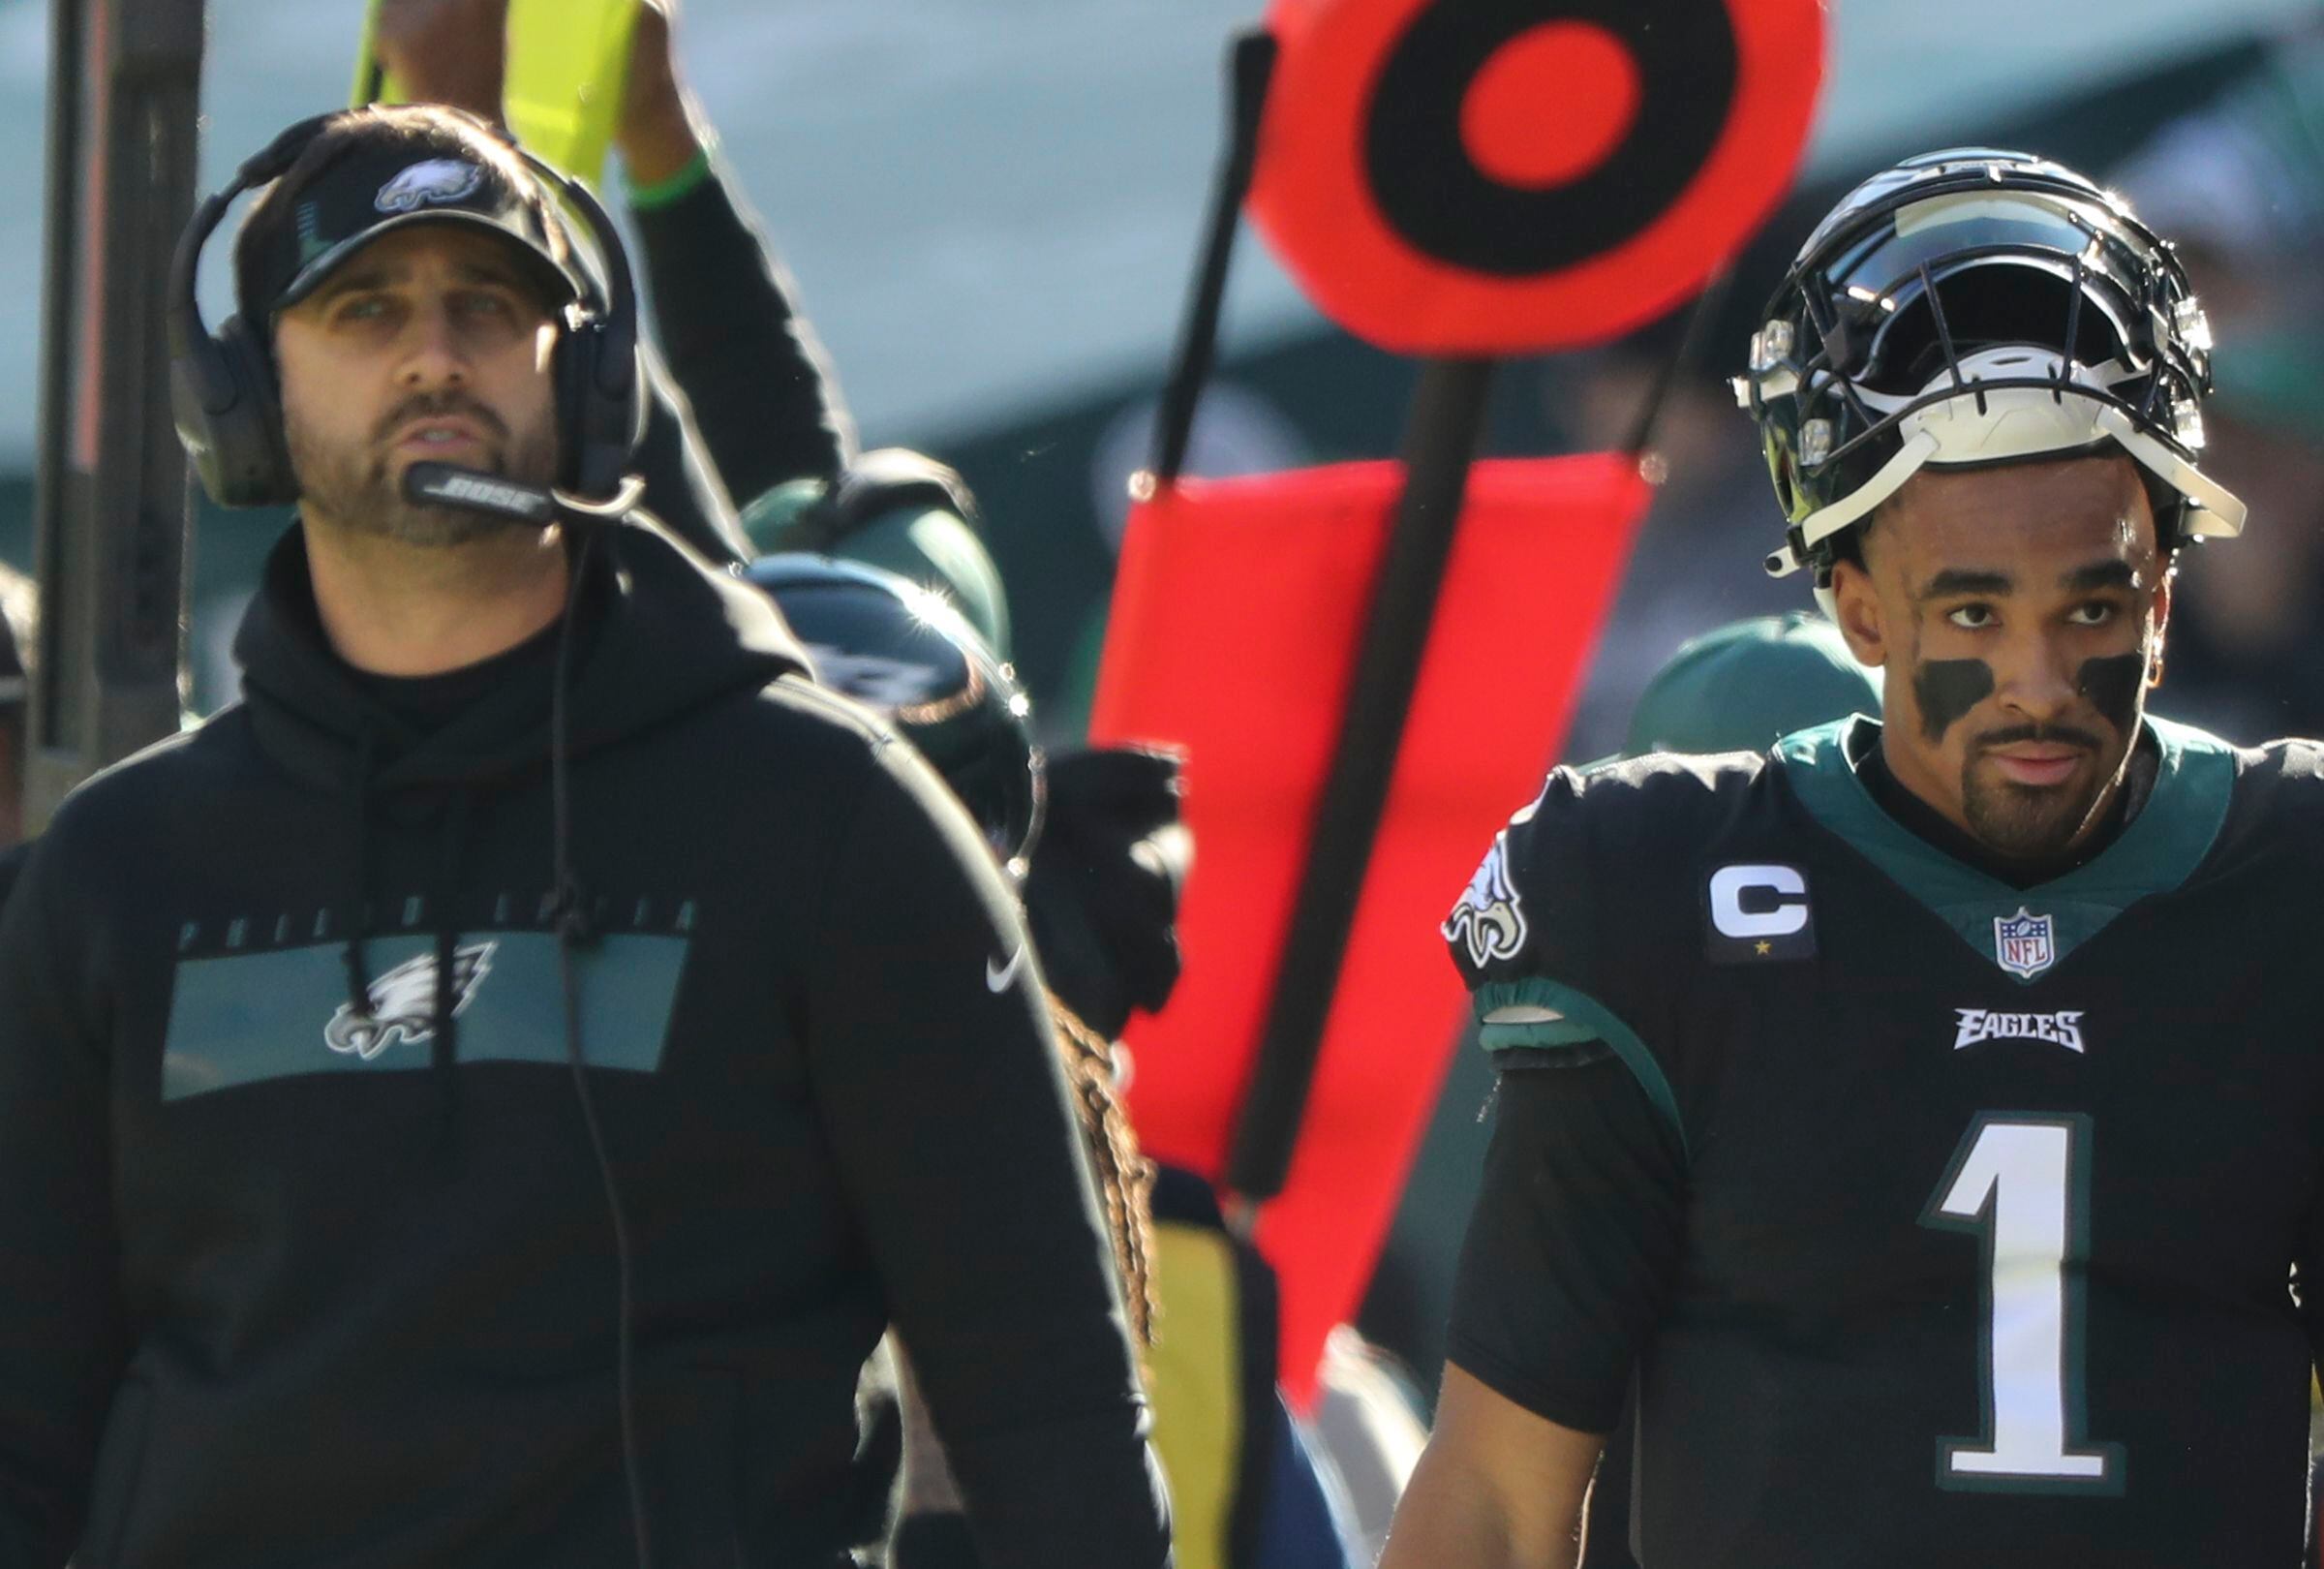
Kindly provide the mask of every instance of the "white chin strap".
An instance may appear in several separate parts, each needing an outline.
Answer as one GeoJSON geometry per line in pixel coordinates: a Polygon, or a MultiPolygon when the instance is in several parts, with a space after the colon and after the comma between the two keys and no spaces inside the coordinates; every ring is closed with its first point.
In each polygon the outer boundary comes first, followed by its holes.
{"type": "MultiPolygon", "coordinates": [[[[2109,440],[2189,503],[2182,534],[2225,538],[2240,534],[2248,512],[2244,503],[2158,440],[2138,428],[2124,410],[2095,396],[2075,395],[2077,385],[2102,394],[2108,386],[2107,367],[2073,366],[2062,391],[2054,385],[1999,387],[1983,391],[1981,411],[1975,385],[1985,380],[2055,379],[2059,368],[2056,354],[2018,349],[1997,349],[1973,354],[1960,366],[1964,391],[1906,414],[1897,426],[1903,442],[1896,453],[1857,490],[1801,520],[1800,538],[1810,547],[1865,519],[1925,465],[1978,466],[2081,451],[2109,440]]],[[[1788,575],[1805,565],[1788,544],[1767,559],[1770,575],[1788,575]]],[[[1917,400],[1858,394],[1878,414],[1917,400]]],[[[1927,397],[1954,384],[1949,370],[1932,381],[1917,396],[1927,397]]]]}

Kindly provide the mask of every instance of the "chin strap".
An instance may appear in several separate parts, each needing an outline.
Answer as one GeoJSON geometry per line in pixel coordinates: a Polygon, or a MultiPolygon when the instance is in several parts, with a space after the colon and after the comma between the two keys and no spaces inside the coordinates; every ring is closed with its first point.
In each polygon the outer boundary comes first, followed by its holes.
{"type": "Polygon", "coordinates": [[[1918,470],[1937,456],[1942,445],[1936,435],[1926,430],[1913,434],[1869,480],[1842,500],[1808,516],[1794,530],[1783,547],[1765,559],[1764,567],[1770,576],[1785,577],[1806,566],[1805,556],[1817,544],[1868,516],[1879,505],[1893,496],[1918,470]]]}

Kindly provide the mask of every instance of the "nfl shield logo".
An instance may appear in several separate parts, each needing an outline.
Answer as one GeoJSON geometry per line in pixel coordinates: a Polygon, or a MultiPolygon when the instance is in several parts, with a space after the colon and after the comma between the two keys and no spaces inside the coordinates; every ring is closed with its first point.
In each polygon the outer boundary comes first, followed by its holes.
{"type": "Polygon", "coordinates": [[[1995,918],[1996,959],[2003,969],[2028,980],[2051,966],[2055,958],[2052,918],[2049,914],[2034,915],[2022,906],[2014,915],[1995,918]]]}

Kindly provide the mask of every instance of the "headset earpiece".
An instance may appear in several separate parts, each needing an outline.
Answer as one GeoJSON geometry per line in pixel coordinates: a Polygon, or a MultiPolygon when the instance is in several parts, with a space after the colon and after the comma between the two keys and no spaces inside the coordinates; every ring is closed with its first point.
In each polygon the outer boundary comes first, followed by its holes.
{"type": "Polygon", "coordinates": [[[284,174],[332,116],[325,113],[296,122],[242,164],[225,189],[198,206],[173,255],[167,320],[174,424],[204,489],[222,507],[282,506],[296,499],[296,487],[283,432],[271,355],[264,342],[236,316],[229,319],[214,337],[201,320],[197,292],[201,251],[237,196],[284,174]]]}
{"type": "Polygon", "coordinates": [[[551,191],[570,203],[589,229],[606,271],[606,281],[579,311],[567,313],[553,365],[562,446],[559,487],[587,501],[601,502],[615,494],[631,465],[645,429],[646,410],[637,347],[637,308],[632,279],[611,218],[587,188],[518,149],[551,191]]]}
{"type": "Polygon", "coordinates": [[[197,330],[183,333],[172,323],[171,393],[174,423],[199,477],[214,503],[228,507],[276,506],[294,502],[297,493],[282,424],[270,355],[238,316],[229,318],[215,337],[197,330]]]}
{"type": "Polygon", "coordinates": [[[289,450],[270,350],[237,314],[225,321],[214,339],[214,351],[235,394],[231,407],[212,415],[216,476],[204,472],[203,482],[219,505],[236,507],[283,506],[297,500],[297,486],[289,450]]]}
{"type": "Polygon", "coordinates": [[[600,501],[614,494],[630,467],[643,431],[645,408],[637,387],[634,346],[624,353],[598,318],[567,316],[556,350],[554,369],[562,450],[558,487],[585,500],[600,501]],[[626,386],[619,366],[629,365],[626,386]]]}

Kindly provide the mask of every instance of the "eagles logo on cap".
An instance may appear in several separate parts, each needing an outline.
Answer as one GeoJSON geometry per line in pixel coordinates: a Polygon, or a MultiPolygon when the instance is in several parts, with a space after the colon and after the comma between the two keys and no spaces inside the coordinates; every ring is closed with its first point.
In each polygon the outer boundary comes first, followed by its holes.
{"type": "Polygon", "coordinates": [[[553,307],[589,293],[582,268],[548,194],[514,153],[470,117],[427,105],[353,109],[328,123],[294,164],[254,202],[235,243],[237,301],[246,318],[263,320],[301,301],[362,247],[396,229],[418,224],[464,226],[503,236],[553,307]]]}
{"type": "Polygon", "coordinates": [[[482,179],[482,171],[476,165],[454,159],[433,159],[410,166],[381,188],[373,204],[382,213],[401,213],[413,211],[425,205],[456,201],[475,191],[482,179]]]}

